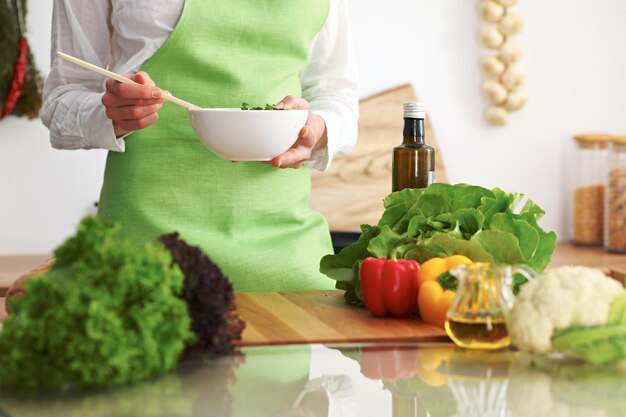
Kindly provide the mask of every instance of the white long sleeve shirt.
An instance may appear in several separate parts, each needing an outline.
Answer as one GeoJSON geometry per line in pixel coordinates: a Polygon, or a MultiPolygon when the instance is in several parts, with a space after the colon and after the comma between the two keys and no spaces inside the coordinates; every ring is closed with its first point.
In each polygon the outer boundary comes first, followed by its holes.
{"type": "MultiPolygon", "coordinates": [[[[59,149],[89,149],[98,148],[121,152],[125,149],[124,139],[115,137],[112,121],[107,118],[101,99],[106,81],[102,76],[56,58],[55,51],[61,51],[121,74],[137,71],[164,43],[173,30],[181,14],[184,0],[54,0],[52,35],[52,68],[44,87],[44,99],[41,115],[42,121],[50,130],[50,140],[53,147],[59,149]]],[[[327,127],[328,143],[326,147],[315,151],[306,165],[321,170],[327,169],[334,155],[350,153],[356,143],[358,110],[358,85],[356,65],[350,32],[346,0],[330,0],[330,11],[325,24],[310,44],[310,62],[300,75],[303,97],[308,100],[313,111],[324,119],[327,127]]]]}

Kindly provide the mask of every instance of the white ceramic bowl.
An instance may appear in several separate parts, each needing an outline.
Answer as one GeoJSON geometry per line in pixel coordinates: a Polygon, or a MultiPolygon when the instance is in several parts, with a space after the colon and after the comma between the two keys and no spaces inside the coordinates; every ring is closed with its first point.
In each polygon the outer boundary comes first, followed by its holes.
{"type": "Polygon", "coordinates": [[[201,141],[208,149],[224,159],[234,161],[268,161],[288,150],[295,142],[301,129],[305,125],[308,114],[308,110],[244,110],[229,108],[207,108],[189,111],[192,124],[201,141]]]}

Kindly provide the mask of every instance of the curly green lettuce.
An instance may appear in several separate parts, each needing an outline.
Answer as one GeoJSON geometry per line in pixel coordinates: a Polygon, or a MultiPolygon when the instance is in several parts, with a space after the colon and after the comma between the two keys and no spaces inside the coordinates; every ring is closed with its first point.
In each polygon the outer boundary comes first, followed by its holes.
{"type": "Polygon", "coordinates": [[[4,322],[0,340],[0,385],[19,388],[82,386],[91,387],[118,385],[137,381],[173,370],[186,344],[194,340],[186,304],[179,296],[183,282],[183,274],[177,266],[173,266],[169,252],[157,243],[147,242],[141,246],[120,236],[120,227],[106,222],[99,218],[86,217],[80,224],[76,235],[70,238],[55,251],[56,260],[50,272],[33,278],[26,285],[27,293],[23,298],[9,300],[12,314],[4,322]]]}

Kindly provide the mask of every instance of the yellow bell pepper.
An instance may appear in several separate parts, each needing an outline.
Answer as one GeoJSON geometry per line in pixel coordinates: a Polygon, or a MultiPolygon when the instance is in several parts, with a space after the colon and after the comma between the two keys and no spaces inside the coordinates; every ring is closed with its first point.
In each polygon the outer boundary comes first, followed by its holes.
{"type": "Polygon", "coordinates": [[[428,281],[436,281],[438,277],[444,273],[449,271],[462,264],[471,264],[472,262],[470,259],[462,255],[455,255],[444,258],[432,258],[422,264],[421,263],[420,272],[418,278],[418,290],[422,284],[428,281]]]}
{"type": "Polygon", "coordinates": [[[437,326],[443,329],[445,326],[446,314],[452,303],[457,292],[450,290],[444,290],[437,280],[440,275],[451,270],[460,265],[473,263],[470,259],[461,255],[454,255],[446,258],[433,258],[425,262],[421,266],[418,281],[418,308],[422,319],[426,322],[437,326]]]}

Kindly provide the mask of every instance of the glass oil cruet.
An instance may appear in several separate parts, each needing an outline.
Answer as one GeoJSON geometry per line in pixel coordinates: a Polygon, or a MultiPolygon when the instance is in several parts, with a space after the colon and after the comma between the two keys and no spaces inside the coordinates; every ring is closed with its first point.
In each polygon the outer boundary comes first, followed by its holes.
{"type": "Polygon", "coordinates": [[[514,296],[512,291],[513,277],[518,272],[528,279],[532,279],[532,271],[521,266],[502,266],[485,263],[476,263],[468,265],[462,265],[449,272],[458,279],[458,287],[456,296],[447,314],[445,326],[448,335],[459,347],[474,349],[500,349],[510,346],[510,340],[506,326],[506,321],[508,314],[514,303],[514,296]]]}

